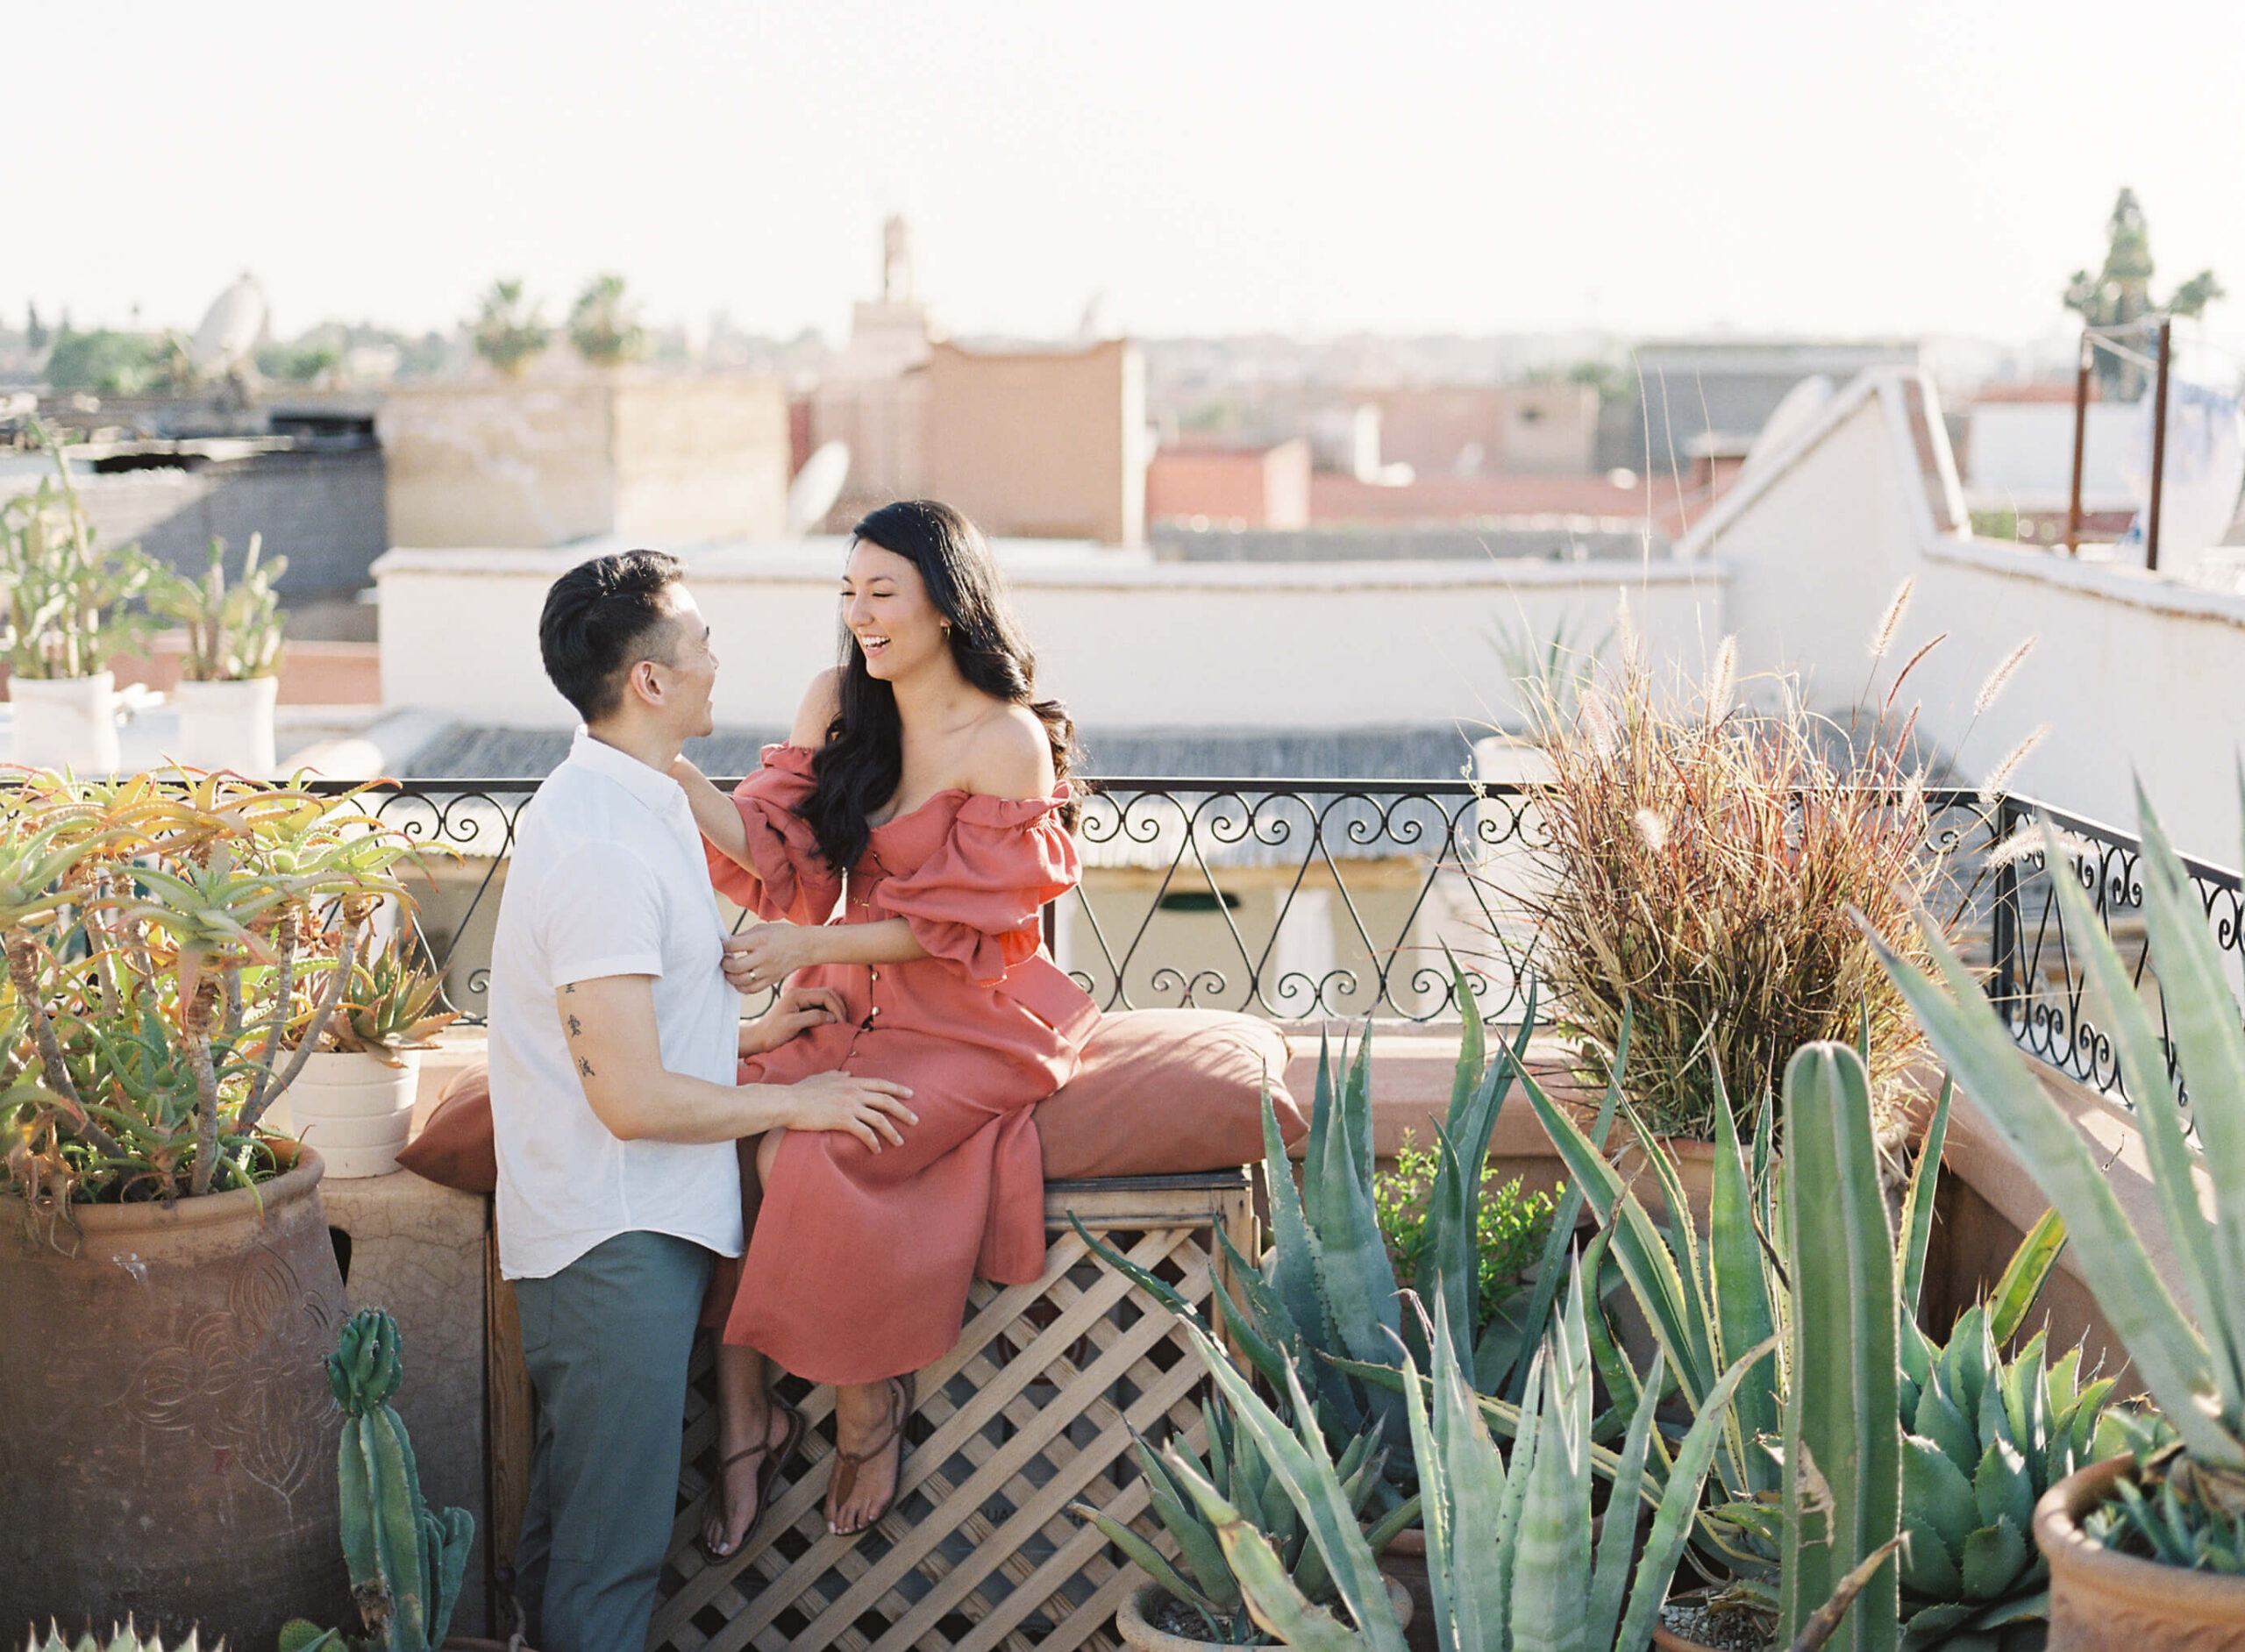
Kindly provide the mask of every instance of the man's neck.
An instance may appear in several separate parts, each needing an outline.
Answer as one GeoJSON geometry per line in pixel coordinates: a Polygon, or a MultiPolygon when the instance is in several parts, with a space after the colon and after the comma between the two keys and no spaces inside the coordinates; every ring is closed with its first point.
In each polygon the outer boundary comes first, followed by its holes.
{"type": "Polygon", "coordinates": [[[586,726],[588,736],[639,761],[656,772],[666,774],[682,751],[682,740],[666,731],[618,716],[586,726]]]}

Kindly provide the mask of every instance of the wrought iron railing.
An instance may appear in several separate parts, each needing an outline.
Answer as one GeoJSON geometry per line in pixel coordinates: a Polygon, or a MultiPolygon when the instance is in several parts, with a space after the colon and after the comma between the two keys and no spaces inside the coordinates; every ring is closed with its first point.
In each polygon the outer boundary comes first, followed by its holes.
{"type": "MultiPolygon", "coordinates": [[[[2140,838],[2099,822],[2018,796],[2002,799],[1994,821],[1999,843],[2020,844],[2013,836],[2045,818],[2056,829],[2066,863],[2062,874],[2052,872],[2040,846],[1998,856],[1990,877],[1992,929],[1990,993],[2023,1048],[2059,1071],[2121,1100],[2128,1099],[2110,1030],[2099,1021],[2050,880],[2054,874],[2072,876],[2089,896],[2106,934],[2114,941],[2139,993],[2155,1015],[2174,1071],[2164,1002],[2149,965],[2140,838]]],[[[2238,872],[2184,856],[2184,860],[2211,932],[2227,965],[2232,992],[2245,999],[2245,895],[2238,872]]]]}
{"type": "MultiPolygon", "coordinates": [[[[1085,882],[1046,912],[1052,951],[1106,1009],[1192,1003],[1300,1022],[1347,1017],[1423,1023],[1455,1021],[1459,1010],[1449,961],[1463,965],[1486,1021],[1516,1023],[1529,1000],[1534,968],[1537,823],[1534,787],[1471,782],[1124,777],[1087,780],[1077,835],[1088,869],[1085,882]]],[[[390,784],[367,797],[372,811],[424,844],[457,856],[431,858],[437,879],[420,915],[431,956],[446,972],[451,1001],[474,1021],[483,1010],[492,897],[521,809],[538,783],[529,780],[425,780],[390,784]]],[[[1928,794],[1934,838],[1956,886],[1949,904],[1985,929],[1991,904],[1975,858],[2002,832],[1996,810],[1964,790],[1928,794]]]]}

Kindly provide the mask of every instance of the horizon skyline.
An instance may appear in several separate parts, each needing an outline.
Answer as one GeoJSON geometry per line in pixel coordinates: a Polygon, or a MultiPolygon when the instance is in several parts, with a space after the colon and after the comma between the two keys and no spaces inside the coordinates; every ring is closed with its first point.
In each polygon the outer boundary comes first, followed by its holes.
{"type": "MultiPolygon", "coordinates": [[[[209,22],[133,3],[104,62],[104,117],[85,128],[82,83],[47,75],[21,89],[28,130],[72,133],[62,163],[0,182],[13,222],[39,225],[0,260],[0,313],[15,327],[33,301],[47,323],[191,330],[211,299],[246,269],[265,287],[282,338],[329,319],[450,334],[495,277],[521,276],[555,323],[593,274],[623,273],[650,324],[703,335],[720,311],[745,334],[844,341],[850,303],[878,293],[880,224],[897,210],[915,229],[918,296],[951,335],[1064,338],[1099,296],[1115,331],[1149,339],[1616,336],[1958,337],[2029,346],[2070,327],[2059,295],[2072,270],[2098,264],[2114,193],[2135,188],[2149,224],[2157,296],[2206,267],[2245,295],[2245,223],[2232,209],[2229,66],[2245,59],[2245,9],[2208,19],[2173,0],[2148,0],[2137,33],[2187,18],[2190,47],[2158,56],[2161,96],[2129,103],[2087,5],[1899,6],[1871,26],[1746,0],[1687,19],[1629,0],[1591,19],[1405,4],[1375,25],[1314,27],[1263,4],[1209,13],[1162,0],[1119,20],[991,3],[969,25],[873,1],[720,11],[662,0],[616,28],[602,8],[449,7],[408,0],[374,17],[305,17],[260,0],[209,22]],[[180,110],[178,87],[226,89],[180,110]]],[[[2207,337],[2245,335],[2244,296],[2213,306],[2207,337]]]]}

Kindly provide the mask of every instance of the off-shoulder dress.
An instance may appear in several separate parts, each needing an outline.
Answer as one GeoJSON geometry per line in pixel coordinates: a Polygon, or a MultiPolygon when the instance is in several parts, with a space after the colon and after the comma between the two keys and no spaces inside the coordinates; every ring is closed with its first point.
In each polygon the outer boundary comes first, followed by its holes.
{"type": "Polygon", "coordinates": [[[929,958],[898,964],[817,966],[797,972],[792,984],[835,988],[848,1005],[846,1017],[742,1065],[741,1081],[782,1084],[833,1070],[907,1084],[918,1122],[877,1155],[845,1132],[788,1132],[779,1149],[723,1321],[724,1341],[754,1347],[795,1374],[820,1383],[865,1384],[926,1367],[956,1343],[972,1278],[1008,1284],[1035,1281],[1044,1267],[1042,1166],[1032,1108],[1071,1078],[1099,1011],[1042,948],[1040,908],[1078,883],[1081,863],[1061,817],[1066,790],[1043,800],[1009,800],[950,789],[873,829],[867,850],[845,879],[827,865],[799,808],[812,793],[811,751],[775,745],[732,795],[746,829],[751,871],[705,844],[714,886],[766,920],[856,924],[902,917],[929,958]]]}

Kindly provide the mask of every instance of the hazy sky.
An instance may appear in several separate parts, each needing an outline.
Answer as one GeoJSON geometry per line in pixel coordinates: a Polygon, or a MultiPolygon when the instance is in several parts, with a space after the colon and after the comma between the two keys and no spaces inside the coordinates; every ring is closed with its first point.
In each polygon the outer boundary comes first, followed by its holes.
{"type": "Polygon", "coordinates": [[[2103,219],[2123,182],[2145,202],[2163,288],[2208,263],[2241,296],[2213,312],[2223,334],[2245,325],[2245,6],[2236,0],[1803,4],[1798,0],[1350,5],[1178,4],[114,4],[77,14],[7,11],[8,139],[0,152],[0,314],[18,325],[26,297],[80,324],[184,325],[242,268],[264,281],[283,335],[328,317],[448,327],[495,275],[519,273],[558,310],[592,272],[622,270],[657,317],[702,327],[719,308],[752,331],[843,331],[849,301],[874,288],[880,219],[898,209],[916,227],[921,292],[953,331],[1067,333],[1094,292],[1116,324],[1148,334],[1273,329],[1490,331],[1596,324],[1620,330],[1965,331],[2024,338],[2053,325],[2065,274],[2101,253],[2103,219]]]}

